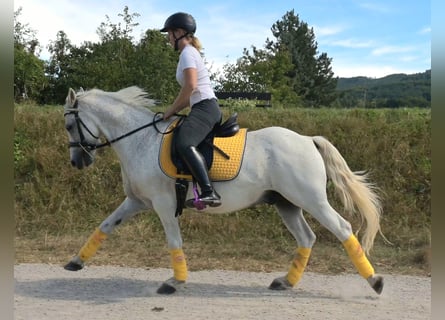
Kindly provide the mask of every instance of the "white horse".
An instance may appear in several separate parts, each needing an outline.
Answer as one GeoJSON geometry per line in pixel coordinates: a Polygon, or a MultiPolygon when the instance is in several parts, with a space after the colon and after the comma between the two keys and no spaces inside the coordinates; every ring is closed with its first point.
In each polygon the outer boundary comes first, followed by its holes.
{"type": "MultiPolygon", "coordinates": [[[[306,266],[316,237],[303,216],[304,209],[341,241],[358,272],[379,295],[383,288],[383,278],[376,274],[366,255],[372,247],[376,235],[380,230],[381,204],[373,186],[362,172],[352,172],[338,150],[324,138],[319,136],[312,137],[300,135],[282,127],[270,127],[248,133],[244,157],[238,177],[230,181],[215,182],[214,186],[222,199],[222,206],[203,210],[210,213],[223,213],[237,211],[262,202],[273,203],[286,226],[297,242],[296,252],[287,274],[272,281],[269,289],[282,290],[292,288],[298,283],[306,266]],[[326,192],[327,176],[331,179],[343,202],[346,212],[357,211],[367,224],[362,238],[363,248],[353,233],[350,223],[332,208],[328,201],[326,192]]],[[[173,293],[185,283],[188,274],[185,256],[182,250],[182,238],[175,211],[176,207],[175,180],[165,175],[158,164],[158,158],[162,136],[159,132],[165,130],[170,125],[145,107],[152,105],[153,100],[147,98],[147,94],[138,87],[131,87],[115,92],[105,92],[97,89],[76,93],[70,88],[64,108],[65,124],[69,135],[71,164],[80,170],[94,161],[95,149],[108,144],[114,149],[120,161],[124,190],[126,198],[118,208],[106,218],[92,234],[76,256],[64,268],[73,271],[81,269],[86,261],[94,255],[102,242],[118,225],[144,210],[153,209],[159,216],[165,232],[170,253],[173,277],[163,283],[157,292],[163,294],[173,293]],[[101,135],[108,140],[104,143],[99,142],[101,135]]],[[[193,197],[191,189],[188,196],[193,197]]]]}

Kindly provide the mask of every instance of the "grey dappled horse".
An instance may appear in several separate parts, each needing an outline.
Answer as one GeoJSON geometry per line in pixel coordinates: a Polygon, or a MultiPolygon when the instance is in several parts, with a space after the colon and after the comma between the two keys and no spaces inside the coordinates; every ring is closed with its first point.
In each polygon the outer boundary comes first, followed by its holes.
{"type": "MultiPolygon", "coordinates": [[[[209,213],[223,213],[237,211],[264,202],[273,204],[284,223],[297,242],[296,252],[287,274],[272,281],[269,289],[282,290],[291,288],[298,283],[306,266],[316,237],[303,216],[303,210],[312,215],[318,222],[335,235],[344,246],[358,272],[379,295],[383,288],[383,277],[376,275],[366,255],[372,247],[376,235],[380,230],[380,220],[381,208],[379,199],[373,187],[362,172],[353,173],[337,149],[323,137],[317,136],[311,137],[302,135],[281,127],[269,127],[247,133],[244,158],[238,176],[231,181],[215,182],[215,187],[222,198],[222,206],[203,210],[209,213]],[[332,180],[347,212],[357,211],[367,224],[362,238],[363,249],[352,231],[350,223],[330,206],[326,190],[327,176],[332,180]]],[[[158,214],[164,228],[171,257],[173,277],[165,281],[157,293],[174,293],[186,280],[188,274],[178,219],[175,215],[176,203],[175,180],[165,175],[157,164],[162,134],[170,123],[163,120],[147,108],[154,102],[147,98],[147,94],[138,87],[131,87],[115,92],[106,92],[96,89],[76,93],[70,88],[64,108],[65,125],[69,136],[71,164],[80,169],[93,163],[96,149],[107,144],[112,147],[120,161],[124,190],[126,197],[122,204],[101,223],[75,257],[64,267],[68,270],[80,270],[86,261],[94,255],[102,242],[119,225],[143,210],[152,209],[158,214]],[[106,143],[101,143],[100,136],[106,137],[106,143]]],[[[192,197],[192,189],[187,196],[192,197]]]]}

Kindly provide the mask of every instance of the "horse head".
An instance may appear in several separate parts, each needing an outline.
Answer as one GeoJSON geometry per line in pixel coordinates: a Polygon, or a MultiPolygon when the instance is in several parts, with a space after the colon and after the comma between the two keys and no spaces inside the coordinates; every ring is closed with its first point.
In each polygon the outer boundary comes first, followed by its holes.
{"type": "MultiPolygon", "coordinates": [[[[82,110],[79,106],[79,102],[78,97],[74,90],[70,88],[65,102],[64,109],[65,127],[67,131],[69,139],[70,154],[71,164],[79,169],[86,167],[93,163],[96,147],[99,140],[98,134],[98,130],[86,113],[82,112],[82,119],[79,114],[82,110]]],[[[83,90],[79,93],[82,94],[83,90]]]]}

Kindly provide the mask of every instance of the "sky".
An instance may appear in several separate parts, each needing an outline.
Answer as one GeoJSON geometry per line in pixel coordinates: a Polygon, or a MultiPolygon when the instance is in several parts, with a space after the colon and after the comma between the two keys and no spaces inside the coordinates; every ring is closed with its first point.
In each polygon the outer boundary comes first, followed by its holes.
{"type": "Polygon", "coordinates": [[[287,11],[294,10],[301,20],[314,29],[319,54],[325,53],[332,59],[331,66],[335,76],[342,77],[364,76],[377,78],[396,73],[414,74],[431,68],[431,1],[417,0],[283,0],[267,1],[255,0],[195,1],[129,0],[14,0],[14,12],[21,6],[22,10],[19,21],[34,30],[42,48],[40,58],[49,59],[47,47],[50,42],[56,40],[57,31],[63,30],[72,44],[79,46],[85,41],[100,42],[96,31],[101,23],[107,21],[106,16],[114,23],[123,22],[118,14],[123,13],[124,6],[128,6],[130,14],[135,13],[141,15],[134,20],[140,24],[135,27],[133,35],[136,40],[140,40],[143,33],[148,29],[161,29],[167,17],[176,12],[182,11],[192,14],[198,23],[196,35],[202,42],[206,59],[212,71],[216,71],[226,63],[233,63],[243,55],[243,49],[252,47],[263,48],[267,39],[275,40],[271,32],[272,25],[283,18],[287,11]]]}

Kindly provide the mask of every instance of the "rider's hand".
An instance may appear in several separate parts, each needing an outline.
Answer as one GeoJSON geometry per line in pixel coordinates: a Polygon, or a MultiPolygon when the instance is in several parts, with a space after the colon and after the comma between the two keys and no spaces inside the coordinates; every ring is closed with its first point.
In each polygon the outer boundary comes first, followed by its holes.
{"type": "Polygon", "coordinates": [[[171,106],[170,108],[168,108],[165,112],[163,116],[163,119],[166,120],[172,116],[175,112],[174,109],[173,111],[171,106]]]}

